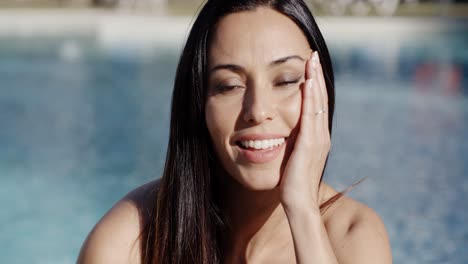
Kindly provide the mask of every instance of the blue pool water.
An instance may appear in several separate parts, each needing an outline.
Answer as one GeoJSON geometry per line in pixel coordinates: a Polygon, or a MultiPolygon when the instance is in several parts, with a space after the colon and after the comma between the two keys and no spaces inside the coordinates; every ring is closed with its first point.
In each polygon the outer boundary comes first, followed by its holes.
{"type": "MultiPolygon", "coordinates": [[[[129,46],[116,49],[102,48],[95,35],[82,33],[54,37],[32,38],[8,36],[0,39],[0,199],[3,208],[0,212],[0,263],[73,263],[87,234],[99,218],[121,197],[131,189],[161,174],[167,142],[171,88],[179,50],[158,47],[143,50],[129,46]]],[[[388,229],[395,263],[468,263],[468,207],[468,139],[468,29],[459,27],[449,27],[445,30],[397,39],[380,34],[363,36],[362,41],[347,41],[335,36],[328,39],[335,66],[337,99],[332,151],[325,180],[339,190],[366,176],[370,177],[348,195],[367,204],[380,214],[388,229]]]]}

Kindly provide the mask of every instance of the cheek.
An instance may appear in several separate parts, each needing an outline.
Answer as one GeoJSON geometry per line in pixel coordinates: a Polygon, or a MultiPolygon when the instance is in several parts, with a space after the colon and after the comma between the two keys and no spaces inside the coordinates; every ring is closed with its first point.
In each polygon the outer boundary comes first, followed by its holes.
{"type": "Polygon", "coordinates": [[[219,127],[221,123],[219,122],[220,116],[219,110],[216,104],[212,100],[208,100],[206,105],[205,112],[205,119],[210,136],[213,141],[216,141],[216,138],[219,138],[219,136],[222,132],[222,127],[219,127]]]}
{"type": "Polygon", "coordinates": [[[301,91],[298,89],[287,96],[282,98],[279,102],[278,107],[279,111],[281,114],[286,123],[292,128],[293,128],[298,124],[300,116],[301,110],[302,98],[301,91]]]}
{"type": "Polygon", "coordinates": [[[209,98],[207,102],[205,109],[205,119],[210,136],[215,147],[218,151],[222,148],[224,144],[227,144],[226,139],[227,141],[234,128],[235,119],[232,112],[227,105],[214,98],[209,98]]]}

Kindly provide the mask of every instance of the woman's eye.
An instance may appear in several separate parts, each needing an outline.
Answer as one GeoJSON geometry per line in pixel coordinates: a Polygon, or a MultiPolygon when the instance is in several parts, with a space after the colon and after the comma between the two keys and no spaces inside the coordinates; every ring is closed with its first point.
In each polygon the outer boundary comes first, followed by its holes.
{"type": "Polygon", "coordinates": [[[219,92],[227,92],[233,90],[237,88],[242,88],[242,86],[238,85],[217,85],[216,87],[216,91],[219,92]]]}
{"type": "Polygon", "coordinates": [[[275,84],[278,86],[287,86],[298,83],[300,79],[297,79],[295,80],[281,81],[275,84]]]}

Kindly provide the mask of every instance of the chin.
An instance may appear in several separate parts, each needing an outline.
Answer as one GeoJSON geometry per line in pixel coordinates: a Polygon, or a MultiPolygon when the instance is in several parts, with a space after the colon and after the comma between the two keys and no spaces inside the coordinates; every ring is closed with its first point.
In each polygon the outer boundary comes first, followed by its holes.
{"type": "Polygon", "coordinates": [[[224,161],[228,160],[228,162],[224,162],[223,167],[224,174],[228,176],[228,179],[229,184],[238,185],[236,186],[249,191],[269,191],[277,189],[281,180],[281,176],[283,167],[283,158],[279,157],[278,159],[270,163],[258,164],[242,164],[239,162],[234,162],[233,160],[225,159],[224,161]]]}
{"type": "Polygon", "coordinates": [[[280,175],[277,171],[273,172],[263,171],[264,172],[248,173],[241,173],[234,176],[233,177],[241,186],[251,191],[265,191],[272,190],[278,187],[280,180],[280,175]]]}

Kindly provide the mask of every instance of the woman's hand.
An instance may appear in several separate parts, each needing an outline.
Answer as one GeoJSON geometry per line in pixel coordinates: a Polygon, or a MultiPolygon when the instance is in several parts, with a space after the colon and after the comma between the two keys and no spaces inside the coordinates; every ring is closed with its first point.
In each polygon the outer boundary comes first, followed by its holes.
{"type": "Polygon", "coordinates": [[[305,76],[306,80],[302,87],[302,106],[298,129],[295,140],[292,141],[293,147],[288,161],[285,166],[280,184],[281,200],[282,205],[287,211],[296,208],[314,208],[319,209],[319,190],[320,180],[327,156],[329,152],[331,144],[328,126],[328,105],[327,92],[322,69],[317,52],[313,52],[311,57],[306,63],[305,76]]]}

